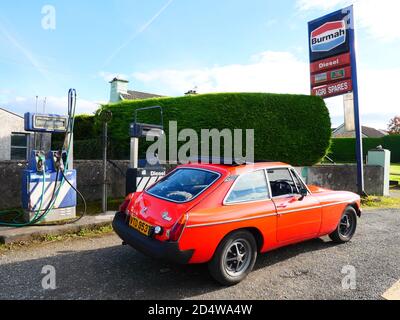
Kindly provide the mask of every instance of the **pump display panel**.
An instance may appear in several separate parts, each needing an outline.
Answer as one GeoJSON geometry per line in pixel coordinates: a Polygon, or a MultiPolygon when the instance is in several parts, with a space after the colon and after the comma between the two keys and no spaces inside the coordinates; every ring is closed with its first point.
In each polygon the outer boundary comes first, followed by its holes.
{"type": "Polygon", "coordinates": [[[26,113],[24,119],[25,117],[25,131],[32,132],[42,132],[61,133],[66,132],[68,124],[68,117],[66,116],[46,114],[38,114],[26,113]]]}

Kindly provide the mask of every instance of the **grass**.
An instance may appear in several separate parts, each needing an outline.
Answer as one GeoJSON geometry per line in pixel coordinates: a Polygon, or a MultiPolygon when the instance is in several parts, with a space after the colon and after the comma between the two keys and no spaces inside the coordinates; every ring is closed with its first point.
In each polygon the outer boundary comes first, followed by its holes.
{"type": "Polygon", "coordinates": [[[94,238],[112,233],[113,231],[111,224],[105,226],[90,228],[86,228],[82,229],[77,233],[69,233],[61,235],[47,235],[41,236],[33,240],[15,243],[9,244],[0,244],[0,253],[5,251],[9,251],[39,244],[66,241],[75,239],[88,238],[94,238]]]}
{"type": "Polygon", "coordinates": [[[389,197],[368,196],[367,198],[362,199],[362,206],[365,208],[382,208],[380,209],[387,208],[399,208],[400,210],[400,198],[390,197],[389,197]]]}
{"type": "Polygon", "coordinates": [[[400,183],[400,164],[391,164],[390,175],[390,180],[397,181],[400,183]]]}

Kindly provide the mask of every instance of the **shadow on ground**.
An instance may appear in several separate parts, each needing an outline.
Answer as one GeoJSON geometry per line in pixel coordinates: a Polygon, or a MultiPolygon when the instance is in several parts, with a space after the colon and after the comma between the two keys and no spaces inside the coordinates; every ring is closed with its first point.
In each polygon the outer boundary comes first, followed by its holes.
{"type": "MultiPolygon", "coordinates": [[[[145,256],[126,246],[114,246],[96,250],[75,252],[69,251],[58,251],[52,257],[7,264],[0,266],[1,277],[0,282],[0,299],[180,299],[189,298],[215,291],[224,289],[214,282],[209,275],[206,265],[178,266],[159,262],[145,256]],[[56,268],[57,290],[43,290],[41,284],[43,276],[41,271],[44,265],[51,265],[56,268]]],[[[276,250],[259,256],[256,264],[255,269],[263,269],[306,252],[322,250],[333,246],[332,242],[327,242],[321,239],[315,239],[310,241],[276,250]]]]}

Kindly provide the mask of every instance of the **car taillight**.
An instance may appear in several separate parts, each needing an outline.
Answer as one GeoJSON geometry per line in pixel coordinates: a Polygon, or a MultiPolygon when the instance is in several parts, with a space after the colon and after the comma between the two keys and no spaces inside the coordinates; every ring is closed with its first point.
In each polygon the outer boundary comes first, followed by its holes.
{"type": "Polygon", "coordinates": [[[124,201],[119,207],[119,212],[121,212],[125,213],[134,194],[132,193],[130,194],[126,197],[124,201]]]}
{"type": "Polygon", "coordinates": [[[187,215],[185,213],[177,222],[173,227],[170,232],[169,240],[174,242],[178,241],[182,233],[186,223],[187,219],[187,215]]]}

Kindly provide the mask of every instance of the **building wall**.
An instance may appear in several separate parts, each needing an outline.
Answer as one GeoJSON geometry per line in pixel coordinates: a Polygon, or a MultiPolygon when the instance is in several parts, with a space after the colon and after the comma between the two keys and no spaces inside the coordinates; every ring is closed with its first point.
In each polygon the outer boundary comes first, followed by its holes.
{"type": "Polygon", "coordinates": [[[4,110],[0,109],[0,160],[11,160],[11,133],[14,132],[25,133],[24,128],[24,120],[23,118],[11,113],[4,110]]]}
{"type": "MultiPolygon", "coordinates": [[[[357,193],[358,191],[356,186],[357,180],[357,165],[347,164],[345,165],[321,165],[310,167],[304,167],[296,168],[298,172],[302,175],[305,181],[309,185],[315,185],[334,190],[344,190],[357,193]]],[[[384,196],[384,168],[380,166],[370,165],[366,165],[364,168],[364,178],[365,190],[367,194],[371,195],[384,196]]]]}

